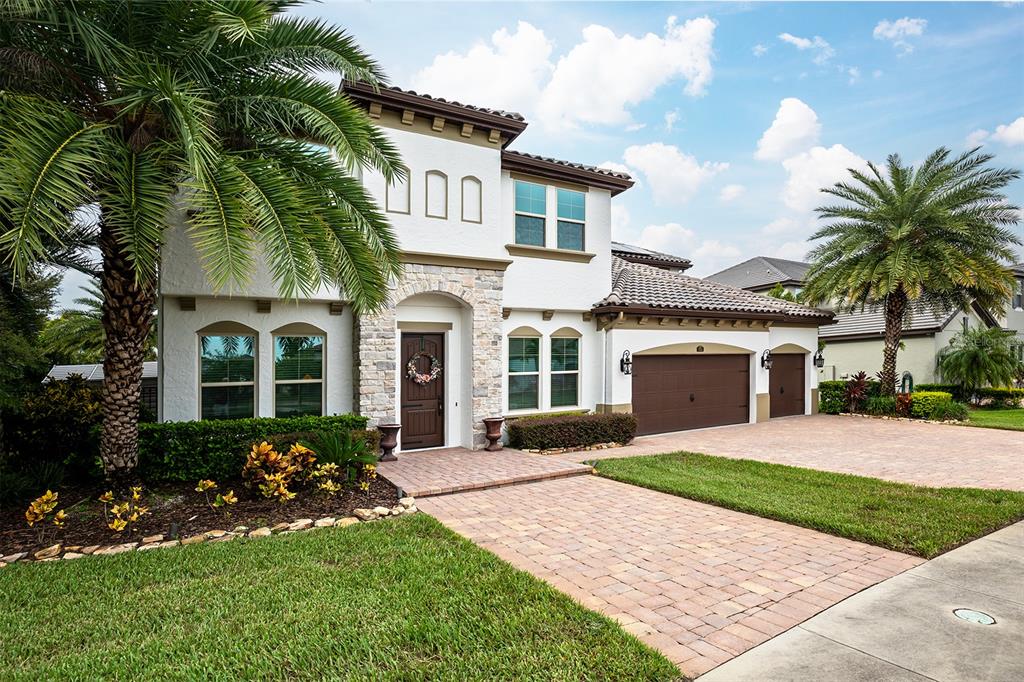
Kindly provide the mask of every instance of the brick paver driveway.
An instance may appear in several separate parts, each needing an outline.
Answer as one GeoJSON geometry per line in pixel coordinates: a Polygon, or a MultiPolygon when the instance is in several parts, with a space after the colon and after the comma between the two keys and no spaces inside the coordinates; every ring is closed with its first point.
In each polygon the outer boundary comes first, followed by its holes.
{"type": "Polygon", "coordinates": [[[578,460],[671,452],[681,450],[731,457],[751,459],[829,471],[848,473],[934,487],[968,487],[1024,490],[1024,433],[1001,430],[926,423],[893,421],[843,416],[817,415],[772,420],[756,424],[705,429],[638,438],[633,445],[623,448],[574,454],[578,460]]]}
{"type": "Polygon", "coordinates": [[[587,475],[420,499],[416,503],[424,511],[518,567],[536,575],[594,609],[616,618],[626,629],[663,652],[688,675],[696,676],[780,633],[850,595],[922,562],[917,558],[769,520],[587,475]]]}

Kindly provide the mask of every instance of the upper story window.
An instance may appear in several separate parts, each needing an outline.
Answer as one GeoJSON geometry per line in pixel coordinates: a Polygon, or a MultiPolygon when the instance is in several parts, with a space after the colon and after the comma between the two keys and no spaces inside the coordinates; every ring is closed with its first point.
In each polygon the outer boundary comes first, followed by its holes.
{"type": "Polygon", "coordinates": [[[1024,309],[1024,278],[1020,278],[1016,280],[1016,286],[1013,298],[1013,308],[1018,309],[1024,309]]]}
{"type": "Polygon", "coordinates": [[[539,406],[540,372],[540,336],[518,336],[509,338],[508,377],[508,405],[510,410],[535,409],[539,406]]]}
{"type": "Polygon", "coordinates": [[[561,249],[584,251],[585,237],[585,199],[586,195],[582,192],[559,188],[557,192],[557,247],[561,249]]]}
{"type": "Polygon", "coordinates": [[[448,217],[448,180],[447,175],[440,171],[434,170],[426,172],[426,216],[429,217],[445,219],[448,217]]]}
{"type": "Polygon", "coordinates": [[[462,178],[461,185],[461,220],[465,222],[471,222],[478,223],[482,222],[482,185],[480,180],[473,176],[467,176],[462,178]]]}
{"type": "Polygon", "coordinates": [[[515,200],[515,243],[520,245],[545,246],[546,202],[546,186],[517,179],[514,184],[515,200]]]}
{"type": "Polygon", "coordinates": [[[394,183],[387,186],[385,200],[385,211],[395,213],[409,214],[411,205],[410,186],[410,181],[408,176],[404,179],[396,179],[394,183]]]}
{"type": "Polygon", "coordinates": [[[227,419],[250,418],[255,416],[255,372],[256,338],[252,335],[200,335],[200,419],[227,419]]]}
{"type": "Polygon", "coordinates": [[[323,413],[323,359],[324,337],[315,335],[289,336],[275,336],[274,367],[275,417],[318,416],[323,413]]]}

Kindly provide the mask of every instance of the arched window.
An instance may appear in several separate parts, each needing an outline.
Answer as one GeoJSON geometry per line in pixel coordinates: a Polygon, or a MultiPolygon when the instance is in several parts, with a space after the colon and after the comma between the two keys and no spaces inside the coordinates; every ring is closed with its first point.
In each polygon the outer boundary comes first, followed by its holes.
{"type": "Polygon", "coordinates": [[[226,419],[249,418],[256,416],[255,378],[256,374],[257,336],[255,331],[238,323],[226,322],[208,326],[198,333],[200,364],[200,407],[199,414],[201,419],[226,419]]]}
{"type": "Polygon", "coordinates": [[[411,205],[410,190],[410,180],[408,176],[404,179],[396,179],[393,183],[388,185],[386,189],[385,206],[385,211],[393,213],[409,214],[411,205]]]}
{"type": "Polygon", "coordinates": [[[462,188],[461,196],[462,206],[461,219],[465,222],[482,223],[482,185],[480,180],[473,176],[467,176],[462,178],[462,188]]]}
{"type": "Polygon", "coordinates": [[[426,171],[426,216],[429,217],[445,219],[448,217],[448,179],[446,174],[437,170],[426,171]]]}
{"type": "Polygon", "coordinates": [[[540,366],[541,340],[540,333],[530,327],[520,327],[509,334],[508,366],[508,410],[537,409],[540,404],[540,366]]]}
{"type": "Polygon", "coordinates": [[[579,391],[580,343],[581,333],[574,329],[567,327],[563,327],[552,334],[551,343],[550,381],[551,385],[550,391],[551,407],[573,407],[579,405],[579,391]]]}
{"type": "Polygon", "coordinates": [[[273,332],[274,348],[274,409],[276,417],[319,416],[323,414],[324,391],[324,358],[325,336],[321,330],[306,324],[296,324],[285,326],[273,332]]]}

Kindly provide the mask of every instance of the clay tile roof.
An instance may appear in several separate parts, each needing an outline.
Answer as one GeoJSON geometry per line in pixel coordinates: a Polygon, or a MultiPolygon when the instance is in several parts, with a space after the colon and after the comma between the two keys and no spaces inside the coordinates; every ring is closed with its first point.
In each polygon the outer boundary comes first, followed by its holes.
{"type": "Polygon", "coordinates": [[[668,312],[715,313],[733,313],[766,319],[798,320],[826,322],[833,317],[831,312],[777,299],[719,283],[624,260],[613,255],[612,262],[612,291],[607,297],[595,305],[595,309],[625,309],[644,310],[657,314],[658,309],[668,312]]]}
{"type": "Polygon", "coordinates": [[[512,155],[558,165],[579,170],[595,173],[625,180],[633,180],[629,174],[602,168],[596,166],[556,159],[549,157],[511,150],[507,150],[503,153],[507,155],[512,155]]]}
{"type": "Polygon", "coordinates": [[[689,259],[660,252],[633,245],[612,241],[611,246],[612,254],[628,261],[654,265],[661,265],[686,269],[691,267],[692,263],[689,259]]]}
{"type": "Polygon", "coordinates": [[[457,101],[429,95],[430,94],[420,93],[410,89],[405,89],[395,86],[383,86],[379,89],[400,93],[417,97],[470,110],[503,117],[518,121],[525,121],[525,119],[520,113],[462,103],[457,101]]]}
{"type": "Polygon", "coordinates": [[[747,289],[763,289],[770,288],[778,283],[801,283],[810,267],[809,263],[769,257],[758,256],[708,276],[707,279],[732,286],[747,289]]]}
{"type": "Polygon", "coordinates": [[[634,182],[629,174],[580,163],[571,162],[538,155],[504,149],[502,153],[502,169],[522,172],[546,178],[578,183],[610,190],[613,196],[633,186],[634,182]]]}

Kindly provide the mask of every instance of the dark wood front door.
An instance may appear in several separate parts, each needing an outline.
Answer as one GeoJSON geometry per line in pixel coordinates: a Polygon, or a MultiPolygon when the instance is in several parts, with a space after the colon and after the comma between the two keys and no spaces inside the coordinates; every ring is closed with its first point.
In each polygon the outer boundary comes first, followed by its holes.
{"type": "Polygon", "coordinates": [[[445,377],[444,334],[420,333],[403,333],[401,339],[401,442],[403,450],[440,446],[444,445],[444,389],[445,377]],[[407,365],[417,354],[416,365],[418,373],[429,374],[431,370],[431,357],[436,358],[442,369],[440,375],[423,386],[408,377],[407,365]]]}
{"type": "Polygon", "coordinates": [[[749,419],[749,355],[668,355],[634,356],[632,383],[633,388],[632,407],[638,423],[637,434],[650,434],[737,423],[746,423],[749,419]]]}
{"type": "Polygon", "coordinates": [[[770,418],[797,415],[804,415],[805,360],[805,354],[772,354],[772,367],[769,372],[770,418]]]}

